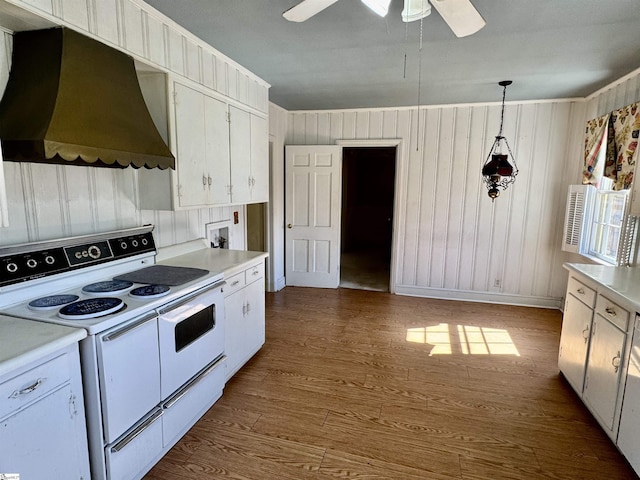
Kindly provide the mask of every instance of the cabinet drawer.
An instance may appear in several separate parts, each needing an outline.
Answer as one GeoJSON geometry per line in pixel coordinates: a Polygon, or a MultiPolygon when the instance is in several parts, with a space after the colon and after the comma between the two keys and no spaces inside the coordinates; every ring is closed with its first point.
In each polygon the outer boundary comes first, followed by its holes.
{"type": "Polygon", "coordinates": [[[260,263],[249,268],[245,271],[246,277],[246,283],[247,285],[255,281],[264,277],[264,262],[260,263]]]}
{"type": "Polygon", "coordinates": [[[226,284],[223,288],[223,293],[225,297],[229,296],[236,291],[242,288],[246,285],[245,278],[245,272],[241,272],[226,279],[226,284]]]}
{"type": "Polygon", "coordinates": [[[604,318],[608,320],[620,329],[625,332],[627,331],[629,318],[629,312],[614,302],[613,302],[602,295],[598,295],[596,303],[596,312],[604,318]]]}
{"type": "Polygon", "coordinates": [[[575,277],[570,276],[568,281],[567,292],[573,295],[584,303],[588,306],[592,308],[594,307],[596,296],[596,291],[574,278],[575,277]]]}
{"type": "Polygon", "coordinates": [[[70,364],[68,356],[66,353],[21,374],[5,382],[0,385],[0,396],[3,400],[0,404],[0,419],[47,394],[71,379],[70,364]]]}

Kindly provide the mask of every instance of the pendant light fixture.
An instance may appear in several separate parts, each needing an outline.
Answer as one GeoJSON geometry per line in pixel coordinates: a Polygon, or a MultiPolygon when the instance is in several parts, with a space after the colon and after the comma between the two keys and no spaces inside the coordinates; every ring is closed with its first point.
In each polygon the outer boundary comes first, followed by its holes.
{"type": "Polygon", "coordinates": [[[497,135],[482,169],[483,180],[488,190],[488,196],[494,201],[500,194],[500,189],[506,190],[510,184],[514,183],[516,177],[518,173],[518,168],[508,143],[506,139],[503,135],[504,115],[506,88],[513,83],[509,80],[499,82],[499,85],[503,87],[502,105],[499,134],[497,135]],[[509,160],[510,156],[511,162],[509,160]]]}

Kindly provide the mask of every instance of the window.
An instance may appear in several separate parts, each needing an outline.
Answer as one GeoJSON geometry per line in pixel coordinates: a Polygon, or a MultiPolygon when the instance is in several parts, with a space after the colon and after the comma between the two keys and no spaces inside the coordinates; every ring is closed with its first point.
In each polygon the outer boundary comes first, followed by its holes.
{"type": "Polygon", "coordinates": [[[573,185],[569,187],[563,243],[562,249],[569,252],[578,253],[599,263],[614,265],[626,265],[630,263],[634,248],[637,219],[628,215],[629,190],[613,190],[613,181],[607,178],[601,178],[597,187],[592,185],[573,185]]]}
{"type": "Polygon", "coordinates": [[[591,223],[589,244],[588,251],[589,256],[592,256],[611,264],[617,265],[619,260],[619,252],[623,235],[626,203],[629,191],[597,190],[595,198],[595,206],[591,223]]]}

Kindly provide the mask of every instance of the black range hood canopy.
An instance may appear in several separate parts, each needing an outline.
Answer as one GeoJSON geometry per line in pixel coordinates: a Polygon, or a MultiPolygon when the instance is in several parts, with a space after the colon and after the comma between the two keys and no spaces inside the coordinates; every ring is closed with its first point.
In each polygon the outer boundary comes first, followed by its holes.
{"type": "Polygon", "coordinates": [[[0,104],[0,136],[4,160],[29,162],[117,167],[175,168],[175,158],[161,137],[151,118],[140,89],[132,57],[88,37],[66,28],[19,32],[14,35],[12,63],[8,84],[0,104]]]}

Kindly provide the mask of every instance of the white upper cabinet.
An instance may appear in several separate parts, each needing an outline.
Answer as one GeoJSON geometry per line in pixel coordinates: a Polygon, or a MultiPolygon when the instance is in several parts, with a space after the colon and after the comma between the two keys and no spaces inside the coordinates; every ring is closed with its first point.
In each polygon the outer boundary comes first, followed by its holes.
{"type": "Polygon", "coordinates": [[[232,199],[232,203],[257,203],[268,202],[269,192],[268,124],[266,119],[230,105],[230,138],[232,199]]]}
{"type": "MultiPolygon", "coordinates": [[[[139,171],[140,205],[141,209],[164,210],[177,210],[234,204],[268,202],[268,136],[267,119],[229,104],[222,99],[211,96],[199,89],[174,80],[169,98],[173,99],[173,105],[168,109],[170,116],[169,121],[172,150],[176,157],[176,171],[139,171]]],[[[162,94],[145,93],[145,99],[151,102],[159,101],[162,94]]],[[[144,91],[150,86],[143,80],[144,91]]],[[[162,123],[162,119],[153,119],[158,123],[162,123]]]]}

